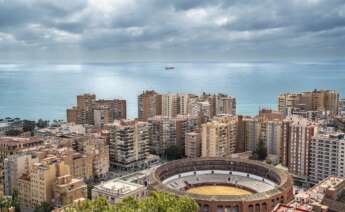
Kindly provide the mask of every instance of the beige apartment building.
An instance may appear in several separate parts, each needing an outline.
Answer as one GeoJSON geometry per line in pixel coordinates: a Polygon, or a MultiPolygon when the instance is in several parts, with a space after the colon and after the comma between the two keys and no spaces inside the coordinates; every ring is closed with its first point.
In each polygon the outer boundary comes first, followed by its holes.
{"type": "Polygon", "coordinates": [[[93,170],[93,158],[86,154],[75,152],[71,149],[69,149],[65,151],[67,152],[63,158],[64,161],[68,164],[71,169],[70,174],[74,177],[84,179],[89,179],[93,178],[94,175],[93,170]]]}
{"type": "Polygon", "coordinates": [[[286,114],[287,110],[292,109],[296,109],[304,111],[317,111],[328,112],[332,115],[336,115],[338,113],[339,99],[339,93],[333,90],[316,90],[312,91],[298,93],[285,93],[278,96],[278,110],[286,114]]]}
{"type": "MultiPolygon", "coordinates": [[[[99,136],[93,135],[87,135],[85,136],[72,136],[64,140],[65,146],[73,148],[73,150],[76,152],[70,151],[72,153],[68,155],[69,161],[79,167],[77,170],[85,170],[80,172],[76,176],[83,176],[96,178],[100,178],[106,176],[109,171],[109,146],[105,138],[99,136]],[[79,166],[83,164],[86,166],[79,166]]],[[[72,171],[72,175],[75,176],[73,173],[72,171]]]]}
{"type": "Polygon", "coordinates": [[[274,121],[267,121],[266,123],[266,127],[265,142],[267,149],[267,153],[270,155],[275,155],[279,157],[280,159],[281,155],[281,151],[282,135],[282,121],[276,120],[274,121]]]}
{"type": "Polygon", "coordinates": [[[156,116],[148,119],[150,126],[150,145],[149,145],[151,152],[156,154],[163,155],[166,149],[172,145],[176,145],[184,149],[185,147],[185,139],[186,133],[190,132],[197,128],[198,128],[198,121],[197,117],[193,117],[189,115],[178,115],[174,118],[170,118],[165,116],[156,116]]]}
{"type": "Polygon", "coordinates": [[[149,147],[151,152],[155,154],[162,155],[166,152],[165,151],[169,146],[177,144],[176,139],[176,122],[172,119],[166,116],[155,116],[148,119],[148,123],[150,124],[150,138],[149,147]]]}
{"type": "Polygon", "coordinates": [[[86,124],[95,125],[98,127],[102,127],[107,124],[111,123],[115,120],[120,119],[125,119],[127,115],[126,106],[126,100],[121,100],[117,99],[111,100],[105,100],[101,99],[96,101],[96,95],[92,94],[77,95],[77,106],[67,109],[67,122],[72,122],[78,124],[86,124]]]}
{"type": "Polygon", "coordinates": [[[219,116],[221,117],[216,117],[210,122],[206,123],[202,125],[201,136],[202,141],[201,148],[201,157],[225,157],[229,156],[236,151],[237,141],[237,121],[238,123],[237,117],[229,116],[219,116]]]}
{"type": "Polygon", "coordinates": [[[80,179],[72,178],[70,174],[70,167],[56,157],[54,156],[48,156],[39,162],[33,164],[29,172],[22,175],[18,180],[18,188],[19,200],[22,208],[33,208],[42,203],[42,202],[46,202],[54,204],[56,206],[63,206],[81,198],[86,198],[86,184],[80,179]],[[70,187],[67,189],[61,189],[66,185],[70,187]],[[61,179],[65,177],[71,181],[61,179]]]}
{"type": "Polygon", "coordinates": [[[109,146],[110,165],[115,167],[124,168],[125,169],[143,165],[149,154],[149,149],[148,147],[150,139],[149,135],[150,131],[150,125],[146,122],[127,120],[119,120],[121,121],[116,121],[112,124],[107,126],[110,132],[110,148],[109,146]]]}
{"type": "Polygon", "coordinates": [[[262,125],[259,119],[251,117],[245,117],[242,119],[244,131],[244,137],[245,151],[254,151],[256,148],[262,135],[262,125]]]}
{"type": "Polygon", "coordinates": [[[307,119],[301,117],[295,116],[291,116],[286,118],[283,122],[282,137],[282,161],[283,165],[288,166],[289,172],[295,175],[306,179],[309,173],[309,162],[310,158],[309,151],[311,141],[313,136],[317,134],[318,130],[318,124],[307,119]]]}
{"type": "Polygon", "coordinates": [[[187,158],[194,158],[201,157],[201,136],[200,132],[196,131],[192,132],[190,132],[186,133],[185,144],[185,154],[187,158]]]}
{"type": "Polygon", "coordinates": [[[188,113],[188,107],[190,100],[190,98],[191,94],[173,93],[169,93],[167,94],[163,94],[162,97],[162,116],[166,116],[170,118],[174,118],[178,115],[187,115],[188,113]]]}
{"type": "Polygon", "coordinates": [[[9,155],[4,161],[4,187],[5,195],[12,195],[14,190],[18,190],[18,178],[27,173],[29,173],[30,169],[31,168],[33,163],[37,163],[38,162],[38,158],[33,156],[31,153],[27,152],[19,152],[21,153],[16,153],[12,155],[9,155]]]}
{"type": "Polygon", "coordinates": [[[54,196],[54,202],[55,206],[61,208],[61,207],[65,207],[71,205],[76,202],[81,201],[86,199],[87,195],[87,186],[81,178],[74,178],[69,174],[68,174],[61,176],[57,177],[56,182],[53,188],[54,196]]]}
{"type": "Polygon", "coordinates": [[[34,137],[23,138],[21,137],[0,137],[0,197],[3,196],[4,192],[4,160],[9,156],[21,151],[26,151],[31,148],[42,145],[44,144],[44,140],[42,138],[34,137]]]}
{"type": "Polygon", "coordinates": [[[150,91],[145,91],[141,94],[138,97],[138,119],[141,121],[146,121],[150,118],[162,114],[162,95],[159,94],[153,90],[148,90],[150,91]]]}

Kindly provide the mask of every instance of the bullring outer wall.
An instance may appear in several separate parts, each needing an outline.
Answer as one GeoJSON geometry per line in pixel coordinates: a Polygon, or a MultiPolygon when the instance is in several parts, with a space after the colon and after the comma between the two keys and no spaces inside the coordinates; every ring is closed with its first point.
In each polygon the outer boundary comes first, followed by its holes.
{"type": "Polygon", "coordinates": [[[256,161],[239,159],[217,158],[196,158],[194,159],[183,159],[170,162],[159,167],[150,175],[150,188],[157,191],[168,192],[177,195],[187,195],[194,199],[200,205],[200,211],[218,212],[218,211],[241,212],[268,212],[272,210],[276,204],[289,202],[293,197],[293,182],[291,176],[286,172],[275,168],[275,167],[256,161]],[[273,181],[277,184],[277,187],[271,190],[264,192],[241,196],[223,196],[201,195],[193,194],[178,190],[173,189],[162,183],[168,177],[182,173],[199,170],[220,170],[246,172],[246,173],[260,176],[273,181]]]}

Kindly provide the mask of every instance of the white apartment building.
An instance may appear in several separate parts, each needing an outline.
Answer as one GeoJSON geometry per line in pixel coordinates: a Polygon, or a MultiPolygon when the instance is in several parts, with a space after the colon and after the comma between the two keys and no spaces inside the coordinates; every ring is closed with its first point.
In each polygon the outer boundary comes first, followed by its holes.
{"type": "Polygon", "coordinates": [[[325,133],[316,135],[312,139],[310,145],[309,175],[309,181],[315,184],[321,181],[330,176],[345,177],[345,133],[327,132],[325,133]]]}

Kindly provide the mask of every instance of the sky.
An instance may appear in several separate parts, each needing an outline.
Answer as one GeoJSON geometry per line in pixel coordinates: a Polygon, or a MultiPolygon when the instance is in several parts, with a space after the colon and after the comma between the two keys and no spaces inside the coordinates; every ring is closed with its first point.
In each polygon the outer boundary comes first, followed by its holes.
{"type": "Polygon", "coordinates": [[[263,61],[282,60],[293,61],[343,60],[345,55],[345,0],[0,0],[0,62],[116,62],[139,61],[263,61]]]}

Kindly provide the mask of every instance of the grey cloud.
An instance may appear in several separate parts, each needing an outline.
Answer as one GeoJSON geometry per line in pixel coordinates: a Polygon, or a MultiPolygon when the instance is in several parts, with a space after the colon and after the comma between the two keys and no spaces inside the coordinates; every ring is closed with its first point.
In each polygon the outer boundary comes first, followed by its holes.
{"type": "Polygon", "coordinates": [[[64,55],[63,59],[68,58],[69,51],[74,53],[70,58],[77,57],[86,60],[109,60],[108,54],[115,54],[119,59],[135,60],[142,58],[147,59],[151,54],[152,60],[161,59],[179,59],[197,60],[209,57],[210,60],[238,59],[263,59],[279,57],[282,59],[295,57],[308,59],[313,58],[319,58],[323,55],[327,59],[337,59],[345,55],[345,50],[340,47],[344,41],[345,17],[345,2],[341,0],[289,0],[285,1],[265,0],[173,0],[169,1],[161,0],[73,0],[0,0],[0,47],[6,47],[6,51],[0,51],[0,60],[11,58],[15,60],[16,56],[25,58],[24,52],[34,52],[37,58],[50,59],[46,52],[54,52],[55,60],[57,55],[64,55]],[[329,49],[323,53],[322,48],[329,49]],[[11,52],[10,56],[5,52],[11,52]]]}

